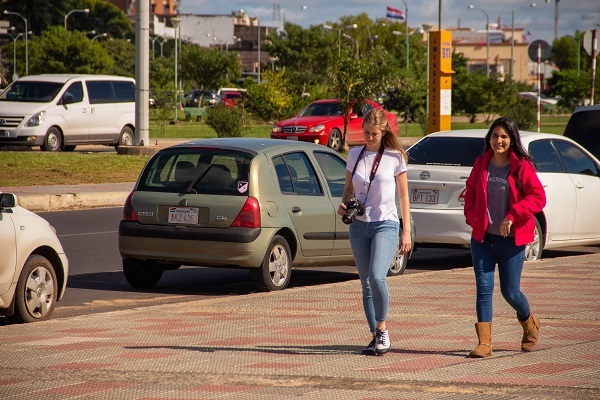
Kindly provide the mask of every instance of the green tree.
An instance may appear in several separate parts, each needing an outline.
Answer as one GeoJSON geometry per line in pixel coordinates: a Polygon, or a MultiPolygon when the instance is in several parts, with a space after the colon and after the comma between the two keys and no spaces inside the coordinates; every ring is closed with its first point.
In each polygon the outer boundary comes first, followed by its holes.
{"type": "Polygon", "coordinates": [[[114,62],[112,67],[106,73],[123,76],[135,77],[135,45],[124,39],[116,39],[108,38],[108,40],[102,38],[102,41],[96,40],[95,43],[97,43],[104,48],[109,56],[114,62]]]}
{"type": "Polygon", "coordinates": [[[67,4],[72,9],[88,9],[91,11],[86,14],[78,14],[77,16],[69,17],[68,26],[68,30],[77,30],[86,31],[95,30],[97,34],[107,33],[109,38],[130,39],[134,39],[135,36],[133,27],[126,15],[120,8],[106,0],[69,0],[67,4]]]}
{"type": "Polygon", "coordinates": [[[182,53],[179,59],[180,75],[182,79],[187,81],[197,88],[216,89],[240,77],[241,75],[237,52],[229,51],[222,51],[218,49],[208,49],[192,44],[186,44],[182,46],[182,53]]]}
{"type": "MultiPolygon", "coordinates": [[[[32,31],[36,36],[47,30],[51,26],[58,25],[63,26],[64,22],[64,17],[67,12],[69,0],[7,0],[2,2],[2,9],[18,13],[28,20],[28,29],[32,31]]],[[[8,18],[10,20],[11,26],[15,26],[19,32],[25,32],[24,22],[17,16],[9,15],[8,18]]]]}
{"type": "Polygon", "coordinates": [[[293,104],[293,96],[288,92],[289,84],[286,74],[285,68],[280,71],[265,71],[260,85],[252,81],[246,85],[248,91],[246,102],[247,105],[246,110],[264,121],[278,120],[290,110],[293,104]]]}
{"type": "Polygon", "coordinates": [[[335,57],[327,72],[331,82],[330,86],[333,97],[339,99],[342,109],[347,110],[344,119],[344,128],[342,148],[347,150],[346,134],[349,114],[363,103],[366,99],[371,98],[374,94],[383,92],[389,87],[392,80],[392,61],[388,53],[383,47],[378,46],[361,56],[357,57],[352,49],[342,46],[339,56],[335,57]]]}
{"type": "Polygon", "coordinates": [[[82,31],[65,31],[63,26],[56,26],[48,29],[41,36],[32,38],[29,44],[29,50],[30,58],[29,62],[30,74],[53,73],[103,74],[107,73],[114,66],[114,62],[103,46],[98,43],[90,41],[82,31]]]}
{"type": "Polygon", "coordinates": [[[582,47],[582,43],[583,35],[580,34],[577,38],[570,36],[564,36],[555,40],[552,45],[550,59],[561,71],[570,69],[574,70],[578,70],[578,62],[581,54],[584,58],[586,54],[582,47]]]}
{"type": "Polygon", "coordinates": [[[320,25],[315,26],[305,29],[292,23],[286,22],[283,31],[270,35],[268,39],[271,43],[268,47],[269,54],[277,59],[276,64],[278,68],[284,68],[294,91],[300,94],[306,92],[307,88],[313,85],[325,82],[326,77],[323,73],[331,63],[333,55],[338,48],[334,44],[334,36],[320,25]]]}
{"type": "Polygon", "coordinates": [[[579,73],[575,70],[566,70],[564,71],[554,71],[551,78],[548,79],[548,82],[551,87],[551,94],[560,96],[561,97],[558,103],[558,106],[567,110],[571,111],[578,105],[582,103],[584,99],[589,98],[590,92],[590,84],[589,75],[586,73],[579,73]]]}
{"type": "Polygon", "coordinates": [[[174,59],[162,57],[150,61],[150,96],[154,101],[156,112],[155,114],[161,128],[162,133],[166,136],[166,131],[167,121],[174,115],[174,80],[173,71],[174,59]]]}

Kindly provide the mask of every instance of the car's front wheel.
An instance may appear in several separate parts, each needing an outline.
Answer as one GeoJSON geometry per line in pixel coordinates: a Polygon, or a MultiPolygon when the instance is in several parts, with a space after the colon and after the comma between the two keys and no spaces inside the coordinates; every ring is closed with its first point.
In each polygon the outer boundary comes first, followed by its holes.
{"type": "Polygon", "coordinates": [[[42,151],[49,151],[56,152],[62,150],[62,137],[59,129],[55,127],[48,128],[44,141],[41,147],[42,151]]]}
{"type": "Polygon", "coordinates": [[[328,143],[328,147],[329,147],[334,150],[339,152],[342,146],[342,136],[341,132],[337,129],[332,129],[329,135],[328,143]]]}
{"type": "Polygon", "coordinates": [[[401,275],[404,273],[407,266],[409,255],[408,253],[404,254],[401,254],[400,247],[400,241],[398,241],[394,257],[390,266],[387,276],[394,276],[401,275]]]}
{"type": "Polygon", "coordinates": [[[128,283],[137,288],[150,288],[155,286],[161,279],[163,272],[163,268],[154,262],[134,259],[124,259],[122,264],[125,277],[128,283]]]}
{"type": "Polygon", "coordinates": [[[532,261],[537,260],[542,258],[543,246],[543,234],[540,223],[536,217],[535,220],[534,240],[526,246],[525,255],[525,261],[532,261]]]}
{"type": "Polygon", "coordinates": [[[263,262],[259,268],[253,268],[250,270],[252,283],[258,291],[266,292],[285,289],[289,284],[291,277],[291,264],[292,266],[291,252],[287,242],[281,235],[275,235],[271,241],[264,258],[263,262]]]}
{"type": "Polygon", "coordinates": [[[55,272],[53,267],[49,260],[40,255],[31,255],[27,260],[20,274],[15,293],[15,310],[13,315],[9,317],[9,321],[20,323],[40,321],[50,318],[53,313],[56,304],[58,291],[58,286],[55,272]]]}

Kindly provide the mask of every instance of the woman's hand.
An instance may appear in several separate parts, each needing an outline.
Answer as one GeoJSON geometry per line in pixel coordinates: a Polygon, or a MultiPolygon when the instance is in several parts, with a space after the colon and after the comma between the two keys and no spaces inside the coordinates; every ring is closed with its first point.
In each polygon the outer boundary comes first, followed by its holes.
{"type": "Polygon", "coordinates": [[[513,222],[509,219],[505,217],[502,222],[500,226],[500,235],[504,237],[508,236],[510,232],[511,227],[513,222]]]}
{"type": "Polygon", "coordinates": [[[342,216],[344,215],[347,209],[346,205],[342,202],[338,207],[337,213],[342,216]]]}
{"type": "Polygon", "coordinates": [[[401,235],[400,242],[400,250],[401,254],[405,254],[411,251],[412,243],[410,232],[411,231],[407,231],[403,230],[401,235]]]}

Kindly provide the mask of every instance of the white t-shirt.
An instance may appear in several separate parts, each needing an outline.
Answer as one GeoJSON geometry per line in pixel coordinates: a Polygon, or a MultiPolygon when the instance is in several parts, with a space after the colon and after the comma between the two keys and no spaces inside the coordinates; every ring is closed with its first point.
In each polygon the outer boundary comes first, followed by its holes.
{"type": "MultiPolygon", "coordinates": [[[[352,184],[355,196],[359,200],[365,205],[365,215],[355,217],[362,221],[367,222],[384,221],[388,220],[399,221],[398,213],[396,203],[396,186],[395,177],[400,174],[407,171],[405,160],[401,153],[395,150],[385,149],[378,169],[369,190],[369,178],[371,173],[372,167],[378,152],[365,151],[359,161],[354,175],[352,179],[352,184]]],[[[347,170],[352,172],[363,146],[352,148],[349,152],[347,159],[347,170]]]]}

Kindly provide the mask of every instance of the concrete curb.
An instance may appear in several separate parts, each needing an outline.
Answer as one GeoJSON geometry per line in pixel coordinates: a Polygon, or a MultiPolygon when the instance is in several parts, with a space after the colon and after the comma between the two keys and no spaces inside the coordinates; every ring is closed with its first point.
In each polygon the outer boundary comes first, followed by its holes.
{"type": "Polygon", "coordinates": [[[64,209],[86,208],[109,207],[122,206],[124,203],[129,192],[104,192],[100,193],[72,193],[54,194],[42,195],[36,194],[26,195],[18,195],[19,205],[33,212],[48,211],[54,211],[64,209]]]}

